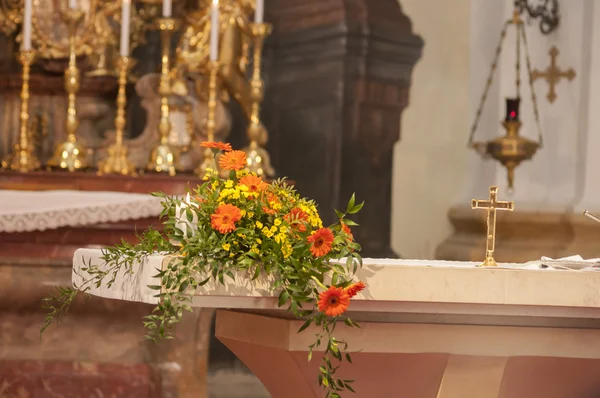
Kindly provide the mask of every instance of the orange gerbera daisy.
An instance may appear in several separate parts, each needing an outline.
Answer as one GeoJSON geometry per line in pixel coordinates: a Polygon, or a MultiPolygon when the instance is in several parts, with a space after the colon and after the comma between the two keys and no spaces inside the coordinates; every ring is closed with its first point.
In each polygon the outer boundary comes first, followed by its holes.
{"type": "Polygon", "coordinates": [[[353,235],[349,226],[344,223],[343,221],[340,221],[341,226],[341,230],[348,235],[348,239],[351,243],[353,240],[353,235]]]}
{"type": "Polygon", "coordinates": [[[300,232],[306,232],[306,225],[305,225],[308,221],[308,214],[299,208],[292,208],[289,213],[284,216],[284,220],[289,224],[293,230],[300,232]]]}
{"type": "Polygon", "coordinates": [[[211,141],[203,141],[201,144],[202,147],[208,148],[215,149],[227,152],[232,150],[231,144],[227,143],[211,141]]]}
{"type": "Polygon", "coordinates": [[[354,283],[349,286],[345,289],[350,298],[354,297],[357,294],[361,291],[366,288],[366,284],[364,282],[360,281],[355,283],[354,283]]]}
{"type": "Polygon", "coordinates": [[[259,192],[263,191],[266,187],[267,183],[263,181],[261,177],[256,176],[252,175],[246,175],[239,180],[239,183],[247,187],[250,192],[259,192]]]}
{"type": "Polygon", "coordinates": [[[328,228],[321,228],[308,237],[307,242],[311,243],[310,250],[314,257],[319,257],[324,256],[330,252],[332,244],[334,240],[334,236],[332,231],[328,228]]]}
{"type": "Polygon", "coordinates": [[[334,317],[341,315],[346,311],[350,303],[350,297],[344,289],[338,287],[330,286],[328,289],[320,293],[319,297],[318,306],[319,311],[329,316],[334,317]]]}
{"type": "Polygon", "coordinates": [[[232,151],[226,152],[220,156],[219,161],[219,165],[222,169],[227,170],[233,170],[237,171],[243,169],[246,165],[247,158],[245,152],[238,150],[234,150],[232,151]]]}
{"type": "Polygon", "coordinates": [[[221,204],[211,216],[211,224],[212,228],[222,233],[226,233],[234,231],[236,229],[235,222],[239,221],[242,217],[241,212],[239,208],[233,205],[229,204],[221,204]]]}

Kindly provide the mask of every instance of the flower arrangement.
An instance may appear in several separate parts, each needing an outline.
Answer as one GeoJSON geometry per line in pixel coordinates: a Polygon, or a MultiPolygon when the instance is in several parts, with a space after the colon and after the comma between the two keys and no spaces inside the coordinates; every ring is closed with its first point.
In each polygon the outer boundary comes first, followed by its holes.
{"type": "Polygon", "coordinates": [[[123,243],[104,250],[103,258],[107,266],[100,268],[91,264],[82,271],[89,275],[79,287],[59,289],[59,296],[45,299],[45,306],[50,310],[42,331],[66,312],[78,291],[87,291],[92,286],[111,285],[119,272],[135,272],[135,264],[146,256],[156,252],[170,252],[176,259],[157,275],[162,281],[162,286],[153,286],[161,300],[153,312],[143,320],[152,341],[170,337],[170,329],[190,307],[190,292],[212,280],[224,283],[226,278],[235,279],[237,272],[249,273],[253,280],[264,274],[274,276],[273,290],[278,292],[278,305],[304,321],[299,333],[314,324],[320,329],[309,348],[309,361],[316,347],[325,347],[318,376],[319,384],[327,391],[327,397],[336,398],[344,391],[352,391],[352,380],[344,380],[335,375],[341,362],[352,362],[346,343],[334,337],[335,325],[342,320],[348,327],[358,327],[357,323],[344,315],[353,296],[365,288],[365,283],[351,279],[362,262],[359,244],[355,243],[350,227],[358,225],[346,217],[359,212],[364,203],[356,204],[354,194],[344,212],[336,211],[339,222],[331,226],[324,227],[314,202],[300,197],[284,179],[268,183],[258,176],[245,170],[246,156],[243,151],[233,150],[228,143],[204,142],[203,146],[212,149],[215,159],[215,169],[207,170],[204,183],[182,201],[162,194],[154,194],[162,198],[164,227],[162,232],[150,229],[143,233],[138,244],[123,243]],[[221,178],[222,173],[228,174],[228,178],[221,178]]]}

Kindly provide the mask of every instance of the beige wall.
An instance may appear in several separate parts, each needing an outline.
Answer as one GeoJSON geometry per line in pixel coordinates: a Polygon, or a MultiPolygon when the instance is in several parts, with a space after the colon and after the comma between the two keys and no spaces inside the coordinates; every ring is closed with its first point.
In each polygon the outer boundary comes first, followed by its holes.
{"type": "Polygon", "coordinates": [[[395,149],[392,207],[392,246],[403,258],[433,258],[436,246],[452,232],[447,217],[448,208],[458,203],[462,189],[468,160],[466,144],[469,128],[472,121],[469,106],[470,0],[399,0],[404,12],[413,21],[413,31],[425,39],[423,54],[413,73],[413,83],[410,93],[410,104],[402,116],[401,129],[402,136],[395,149]]]}

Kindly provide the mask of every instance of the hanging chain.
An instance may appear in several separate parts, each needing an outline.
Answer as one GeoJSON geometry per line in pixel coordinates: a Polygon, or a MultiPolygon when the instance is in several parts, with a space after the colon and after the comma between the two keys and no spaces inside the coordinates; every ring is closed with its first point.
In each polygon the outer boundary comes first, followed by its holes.
{"type": "Polygon", "coordinates": [[[496,50],[489,75],[476,113],[475,119],[471,128],[469,137],[468,146],[472,147],[474,136],[477,129],[478,125],[487,96],[492,83],[494,73],[497,67],[497,64],[502,50],[502,46],[507,30],[508,26],[512,23],[512,19],[506,22],[503,27],[501,33],[499,42],[496,48],[496,50]]]}
{"type": "Polygon", "coordinates": [[[543,145],[543,139],[541,126],[538,108],[537,102],[537,98],[534,90],[530,57],[529,55],[527,39],[525,29],[523,24],[517,26],[517,35],[520,30],[523,40],[523,44],[525,49],[526,61],[527,72],[529,79],[529,83],[531,94],[532,101],[533,105],[534,116],[538,131],[538,143],[540,150],[543,145]]]}
{"type": "Polygon", "coordinates": [[[521,83],[520,76],[521,59],[520,48],[520,35],[519,33],[520,27],[524,24],[516,12],[514,17],[513,15],[513,24],[515,24],[516,30],[516,98],[520,98],[520,87],[521,83]]]}

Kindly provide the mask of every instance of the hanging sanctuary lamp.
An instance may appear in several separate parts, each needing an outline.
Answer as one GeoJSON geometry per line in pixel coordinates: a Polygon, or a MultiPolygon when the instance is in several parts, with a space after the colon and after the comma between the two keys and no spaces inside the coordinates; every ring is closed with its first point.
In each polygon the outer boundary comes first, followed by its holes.
{"type": "Polygon", "coordinates": [[[476,114],[470,133],[468,145],[485,158],[490,157],[501,163],[505,167],[507,172],[508,188],[512,190],[514,186],[514,173],[517,166],[523,161],[530,160],[533,156],[542,146],[542,135],[536,96],[533,87],[531,63],[527,45],[527,39],[523,22],[516,9],[512,18],[505,22],[486,84],[476,114]],[[511,26],[515,26],[516,34],[516,52],[515,79],[516,89],[514,97],[506,97],[506,115],[501,124],[505,130],[505,134],[492,140],[481,142],[473,141],[485,102],[497,67],[507,30],[511,26]],[[520,70],[521,46],[524,48],[528,80],[533,106],[533,111],[538,133],[537,142],[519,135],[519,131],[522,125],[520,118],[521,89],[520,70]]]}

